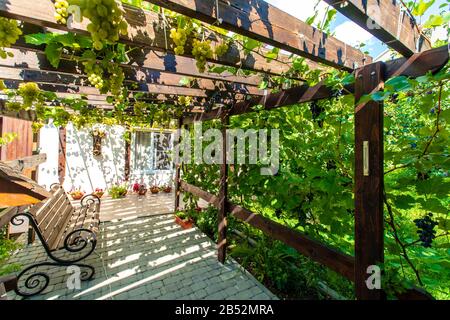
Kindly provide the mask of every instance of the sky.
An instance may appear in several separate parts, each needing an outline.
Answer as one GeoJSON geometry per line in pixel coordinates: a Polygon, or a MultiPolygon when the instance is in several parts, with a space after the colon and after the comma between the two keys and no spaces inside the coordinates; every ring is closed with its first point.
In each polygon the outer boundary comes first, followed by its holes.
{"type": "MultiPolygon", "coordinates": [[[[369,33],[341,14],[339,12],[331,25],[331,29],[335,34],[334,36],[340,40],[350,45],[355,46],[359,43],[365,43],[364,50],[368,51],[369,55],[375,58],[385,51],[388,47],[369,33]]],[[[314,5],[316,4],[316,0],[265,0],[265,1],[303,21],[314,14],[314,5]]],[[[435,2],[422,19],[425,22],[430,14],[439,14],[439,5],[446,2],[446,0],[436,0],[435,2]]],[[[318,7],[319,11],[319,17],[323,17],[326,11],[328,5],[323,1],[321,1],[318,7]]],[[[317,20],[323,20],[321,18],[317,20]]]]}

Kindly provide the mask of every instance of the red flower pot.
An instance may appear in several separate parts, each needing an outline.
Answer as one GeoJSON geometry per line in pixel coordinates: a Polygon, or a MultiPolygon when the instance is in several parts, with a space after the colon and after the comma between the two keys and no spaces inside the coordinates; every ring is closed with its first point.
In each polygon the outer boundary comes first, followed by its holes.
{"type": "Polygon", "coordinates": [[[180,225],[183,229],[189,229],[193,227],[193,221],[190,219],[183,220],[177,216],[175,216],[175,222],[180,225]]]}

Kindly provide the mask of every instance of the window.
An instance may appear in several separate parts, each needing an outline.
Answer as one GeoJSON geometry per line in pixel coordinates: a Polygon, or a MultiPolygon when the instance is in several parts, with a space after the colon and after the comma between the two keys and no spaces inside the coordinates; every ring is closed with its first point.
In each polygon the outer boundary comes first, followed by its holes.
{"type": "Polygon", "coordinates": [[[172,165],[171,153],[172,145],[172,134],[170,133],[155,132],[137,131],[134,137],[134,167],[135,171],[145,173],[150,173],[157,170],[172,170],[172,165]]]}

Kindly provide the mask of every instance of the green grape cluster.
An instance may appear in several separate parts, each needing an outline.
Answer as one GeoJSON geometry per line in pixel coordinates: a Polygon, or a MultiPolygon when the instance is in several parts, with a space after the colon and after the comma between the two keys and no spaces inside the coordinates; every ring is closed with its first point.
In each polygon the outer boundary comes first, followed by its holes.
{"type": "Polygon", "coordinates": [[[211,59],[213,56],[213,52],[211,48],[211,41],[207,40],[208,41],[200,41],[196,39],[194,39],[193,44],[192,54],[196,60],[196,65],[198,69],[201,73],[205,72],[207,59],[211,59]]]}
{"type": "MultiPolygon", "coordinates": [[[[108,66],[107,70],[109,75],[109,79],[107,81],[106,90],[109,90],[110,93],[115,96],[119,98],[119,100],[123,99],[122,92],[123,83],[125,79],[125,75],[122,68],[121,68],[119,64],[115,63],[110,63],[108,66]]],[[[102,92],[102,93],[106,93],[107,91],[106,92],[102,92]]]]}
{"type": "Polygon", "coordinates": [[[17,41],[22,32],[18,25],[17,21],[12,19],[8,19],[0,16],[0,58],[6,59],[8,56],[13,57],[12,53],[4,51],[4,48],[8,48],[17,41]]]}
{"type": "Polygon", "coordinates": [[[180,96],[179,95],[178,100],[179,105],[185,106],[189,106],[191,105],[193,101],[192,97],[188,96],[180,96]]]}
{"type": "Polygon", "coordinates": [[[88,60],[83,62],[83,64],[85,72],[88,76],[89,83],[94,86],[98,89],[100,90],[104,87],[104,82],[103,77],[104,71],[100,64],[99,64],[94,60],[88,60]]]}
{"type": "Polygon", "coordinates": [[[170,38],[172,39],[176,46],[174,50],[175,54],[180,55],[184,54],[184,47],[186,43],[187,39],[187,31],[184,29],[180,28],[174,29],[176,28],[172,28],[170,31],[170,38]]]}
{"type": "Polygon", "coordinates": [[[87,29],[90,33],[93,41],[93,45],[96,50],[102,50],[105,42],[110,42],[114,43],[118,41],[120,34],[127,35],[128,25],[124,19],[121,10],[115,0],[69,0],[69,4],[78,6],[81,10],[82,16],[88,18],[90,22],[87,27],[87,29]]]}
{"type": "Polygon", "coordinates": [[[37,122],[32,122],[32,132],[34,133],[38,133],[40,130],[44,125],[42,122],[39,122],[35,121],[37,122]]]}
{"type": "Polygon", "coordinates": [[[225,55],[229,49],[229,45],[227,43],[223,43],[215,47],[215,54],[220,57],[221,56],[225,55]]]}
{"type": "Polygon", "coordinates": [[[41,91],[37,84],[33,82],[29,82],[25,83],[21,83],[18,88],[17,93],[22,97],[23,101],[23,105],[26,109],[30,108],[33,104],[35,102],[39,99],[41,92],[41,91]]]}
{"type": "Polygon", "coordinates": [[[69,4],[67,0],[56,0],[54,4],[55,10],[56,11],[54,15],[55,18],[58,23],[65,24],[67,23],[68,11],[69,4]]]}

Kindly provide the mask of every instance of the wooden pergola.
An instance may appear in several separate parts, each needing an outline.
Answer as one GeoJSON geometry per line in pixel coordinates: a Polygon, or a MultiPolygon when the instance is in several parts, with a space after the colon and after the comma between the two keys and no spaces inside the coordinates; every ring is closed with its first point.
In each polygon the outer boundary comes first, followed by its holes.
{"type": "MultiPolygon", "coordinates": [[[[147,0],[152,3],[208,24],[219,24],[222,28],[304,57],[311,68],[333,67],[355,73],[355,84],[346,87],[346,92],[354,94],[356,102],[364,95],[381,90],[385,81],[396,76],[416,77],[439,70],[448,62],[449,50],[448,46],[432,49],[429,40],[423,36],[415,22],[396,2],[387,0],[347,0],[344,6],[341,1],[324,0],[329,4],[402,55],[404,57],[387,62],[373,62],[371,57],[276,8],[262,0],[245,1],[241,0],[147,0]],[[376,6],[383,14],[377,17],[370,17],[367,10],[371,6],[376,6]],[[371,18],[379,28],[369,28],[366,22],[371,18]]],[[[208,59],[211,66],[228,66],[256,72],[250,76],[208,72],[200,73],[195,66],[195,61],[191,55],[176,55],[171,51],[172,43],[165,29],[159,27],[160,14],[124,5],[125,17],[129,24],[128,34],[119,41],[139,49],[132,51],[130,63],[122,65],[128,84],[139,83],[138,89],[131,89],[132,93],[143,92],[146,100],[157,102],[171,101],[180,96],[191,96],[199,107],[217,91],[231,93],[235,101],[221,100],[221,106],[207,112],[185,114],[178,122],[179,127],[187,127],[197,121],[220,119],[227,125],[231,116],[254,112],[253,106],[262,105],[265,110],[330,98],[335,94],[323,82],[310,87],[300,78],[291,79],[298,85],[279,92],[267,94],[257,87],[265,75],[281,75],[289,69],[287,55],[268,62],[264,55],[267,49],[246,54],[238,48],[232,48],[222,57],[208,59]],[[196,87],[186,87],[179,83],[184,76],[193,79],[196,87]]],[[[180,191],[190,192],[219,208],[219,223],[218,260],[224,262],[227,246],[226,231],[228,214],[242,220],[273,238],[282,241],[304,255],[326,266],[354,282],[357,299],[383,299],[383,290],[369,290],[366,285],[367,266],[383,263],[384,220],[383,214],[383,102],[369,101],[355,106],[355,257],[344,254],[303,234],[230,202],[227,195],[228,166],[224,158],[220,173],[220,194],[213,195],[181,180],[179,163],[176,167],[176,190],[175,209],[179,208],[180,191]]],[[[55,69],[46,59],[42,48],[28,45],[21,38],[13,47],[14,58],[0,59],[0,76],[10,88],[16,88],[22,81],[34,81],[44,90],[52,91],[61,96],[78,94],[87,95],[90,104],[103,108],[111,108],[105,96],[89,85],[84,75],[69,57],[63,57],[59,68],[55,69]]],[[[67,27],[57,23],[53,14],[53,2],[49,0],[34,0],[31,8],[28,0],[0,0],[0,15],[22,21],[26,30],[57,30],[68,31],[67,27]]],[[[30,120],[37,119],[33,111],[10,112],[0,103],[0,114],[30,120]]],[[[74,24],[69,31],[88,35],[85,22],[74,24]]],[[[421,299],[429,296],[418,290],[411,290],[402,297],[421,299]]],[[[219,45],[221,35],[211,39],[213,46],[219,45]]],[[[63,153],[65,132],[62,128],[61,132],[63,153]]],[[[66,165],[61,159],[60,170],[66,165]]]]}

